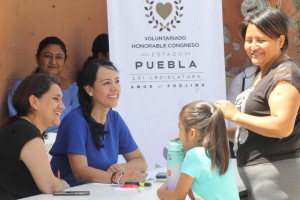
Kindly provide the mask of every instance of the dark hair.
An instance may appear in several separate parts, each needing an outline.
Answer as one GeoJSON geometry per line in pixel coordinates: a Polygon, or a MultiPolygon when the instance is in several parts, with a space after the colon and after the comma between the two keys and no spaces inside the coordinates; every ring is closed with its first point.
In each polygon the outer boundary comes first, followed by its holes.
{"type": "Polygon", "coordinates": [[[183,107],[180,113],[180,117],[185,127],[186,132],[189,132],[191,128],[198,130],[200,134],[199,141],[199,146],[204,146],[206,154],[211,160],[211,171],[213,171],[216,164],[219,168],[219,174],[222,175],[228,170],[230,154],[229,153],[228,142],[225,122],[223,114],[221,110],[210,103],[205,101],[196,101],[191,103],[190,103],[183,107]]]}
{"type": "Polygon", "coordinates": [[[286,14],[274,8],[264,8],[266,9],[262,9],[251,12],[247,15],[242,23],[241,22],[240,29],[240,33],[244,41],[245,41],[245,37],[247,28],[249,24],[253,24],[254,25],[261,31],[269,37],[275,39],[273,38],[278,38],[282,35],[286,36],[285,37],[284,46],[280,49],[284,52],[287,50],[289,42],[288,36],[288,32],[289,20],[286,14]]]}
{"type": "Polygon", "coordinates": [[[107,60],[103,59],[95,59],[85,65],[79,74],[77,79],[78,91],[78,98],[80,105],[83,109],[83,115],[86,120],[89,124],[91,128],[94,143],[98,150],[99,149],[104,147],[104,146],[99,136],[101,136],[103,141],[105,133],[106,134],[108,134],[108,131],[104,131],[104,125],[96,122],[92,120],[91,115],[92,110],[94,106],[93,103],[92,98],[88,94],[84,88],[85,86],[89,86],[93,87],[97,77],[97,74],[99,70],[99,68],[103,67],[116,71],[118,74],[118,72],[117,68],[113,65],[113,63],[107,60]]]}
{"type": "Polygon", "coordinates": [[[30,112],[30,108],[29,97],[34,94],[37,98],[40,98],[49,90],[53,83],[54,84],[60,85],[60,84],[59,80],[55,77],[50,75],[37,73],[36,74],[32,74],[25,78],[20,84],[16,90],[13,96],[12,100],[13,106],[15,109],[17,113],[16,115],[9,118],[2,124],[0,128],[0,132],[1,132],[9,125],[15,121],[20,117],[25,116],[30,112]]]}
{"type": "MultiPolygon", "coordinates": [[[[50,36],[52,37],[47,37],[40,42],[39,45],[38,49],[37,50],[37,56],[39,59],[41,51],[49,45],[53,44],[56,45],[60,46],[60,47],[63,51],[65,55],[65,61],[67,58],[67,51],[64,43],[58,38],[54,36],[50,36]]],[[[34,72],[34,73],[38,73],[39,71],[39,67],[37,67],[37,68],[34,72]]]]}
{"type": "Polygon", "coordinates": [[[92,49],[92,53],[94,58],[98,58],[98,53],[101,52],[103,56],[107,57],[107,53],[109,52],[109,43],[108,34],[101,34],[97,36],[93,43],[92,49]]]}

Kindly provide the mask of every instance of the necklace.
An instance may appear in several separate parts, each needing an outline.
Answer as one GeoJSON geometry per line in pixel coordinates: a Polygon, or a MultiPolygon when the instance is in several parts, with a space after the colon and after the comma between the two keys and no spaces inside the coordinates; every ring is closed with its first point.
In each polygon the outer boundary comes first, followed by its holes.
{"type": "Polygon", "coordinates": [[[27,115],[26,116],[35,127],[36,127],[36,126],[33,120],[27,115]]]}

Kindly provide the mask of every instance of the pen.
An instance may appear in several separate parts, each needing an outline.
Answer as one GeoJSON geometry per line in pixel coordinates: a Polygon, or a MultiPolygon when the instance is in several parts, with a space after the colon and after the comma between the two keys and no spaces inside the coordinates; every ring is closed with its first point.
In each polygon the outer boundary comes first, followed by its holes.
{"type": "Polygon", "coordinates": [[[152,183],[146,182],[125,182],[125,185],[131,184],[136,185],[142,187],[151,187],[152,185],[152,183]]]}
{"type": "Polygon", "coordinates": [[[60,170],[58,168],[57,174],[57,178],[60,179],[60,170]]]}

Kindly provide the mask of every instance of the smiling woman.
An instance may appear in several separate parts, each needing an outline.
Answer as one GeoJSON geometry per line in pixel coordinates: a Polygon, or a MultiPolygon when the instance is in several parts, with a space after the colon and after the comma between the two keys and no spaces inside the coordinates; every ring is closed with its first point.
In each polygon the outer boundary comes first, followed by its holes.
{"type": "MultiPolygon", "coordinates": [[[[67,51],[65,45],[59,38],[55,37],[47,37],[40,42],[37,52],[36,57],[36,61],[38,66],[33,73],[37,73],[48,74],[56,77],[60,80],[62,92],[64,96],[63,102],[67,108],[61,113],[61,121],[66,114],[75,108],[79,106],[77,95],[78,88],[75,83],[72,83],[61,76],[61,74],[64,68],[67,57],[67,51]]],[[[15,84],[8,97],[8,105],[10,117],[16,114],[16,111],[12,103],[12,99],[15,92],[19,85],[23,80],[21,77],[15,84]]],[[[58,126],[56,125],[48,128],[46,132],[58,132],[58,126]]]]}
{"type": "Polygon", "coordinates": [[[237,96],[235,107],[230,101],[217,101],[216,106],[222,110],[226,119],[238,124],[237,128],[228,130],[227,131],[230,136],[234,135],[235,141],[234,149],[236,153],[239,173],[246,187],[251,199],[299,199],[300,183],[300,119],[300,112],[299,108],[300,102],[300,68],[287,56],[286,51],[289,42],[288,37],[288,18],[286,14],[276,9],[268,8],[252,12],[246,17],[240,27],[240,31],[245,43],[244,47],[253,64],[257,65],[261,71],[246,90],[237,96]]]}
{"type": "Polygon", "coordinates": [[[117,69],[111,62],[103,59],[95,59],[84,66],[78,77],[78,95],[80,107],[72,111],[65,117],[60,126],[56,140],[50,152],[53,156],[51,163],[52,169],[55,174],[59,168],[61,173],[61,177],[67,181],[72,186],[74,186],[89,182],[116,183],[123,183],[132,181],[139,182],[145,181],[147,174],[143,173],[147,170],[147,164],[143,155],[134,140],[127,126],[119,114],[110,109],[117,106],[121,91],[120,83],[117,69]],[[127,163],[117,164],[119,154],[122,154],[127,163]]]}
{"type": "Polygon", "coordinates": [[[17,113],[15,116],[9,118],[0,128],[0,199],[11,199],[22,198],[42,193],[52,193],[55,191],[59,191],[70,186],[63,180],[59,180],[53,175],[45,149],[43,138],[46,128],[52,126],[60,124],[60,116],[62,111],[65,107],[62,101],[62,92],[59,86],[59,80],[55,77],[43,74],[33,74],[24,79],[14,94],[12,101],[17,113]]]}

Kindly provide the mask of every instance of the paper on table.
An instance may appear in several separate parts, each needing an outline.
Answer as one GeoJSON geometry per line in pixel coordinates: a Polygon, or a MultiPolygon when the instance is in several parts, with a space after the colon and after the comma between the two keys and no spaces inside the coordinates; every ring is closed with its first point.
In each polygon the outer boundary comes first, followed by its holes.
{"type": "Polygon", "coordinates": [[[148,172],[148,176],[146,178],[147,182],[148,181],[156,180],[156,176],[157,172],[148,172]]]}

